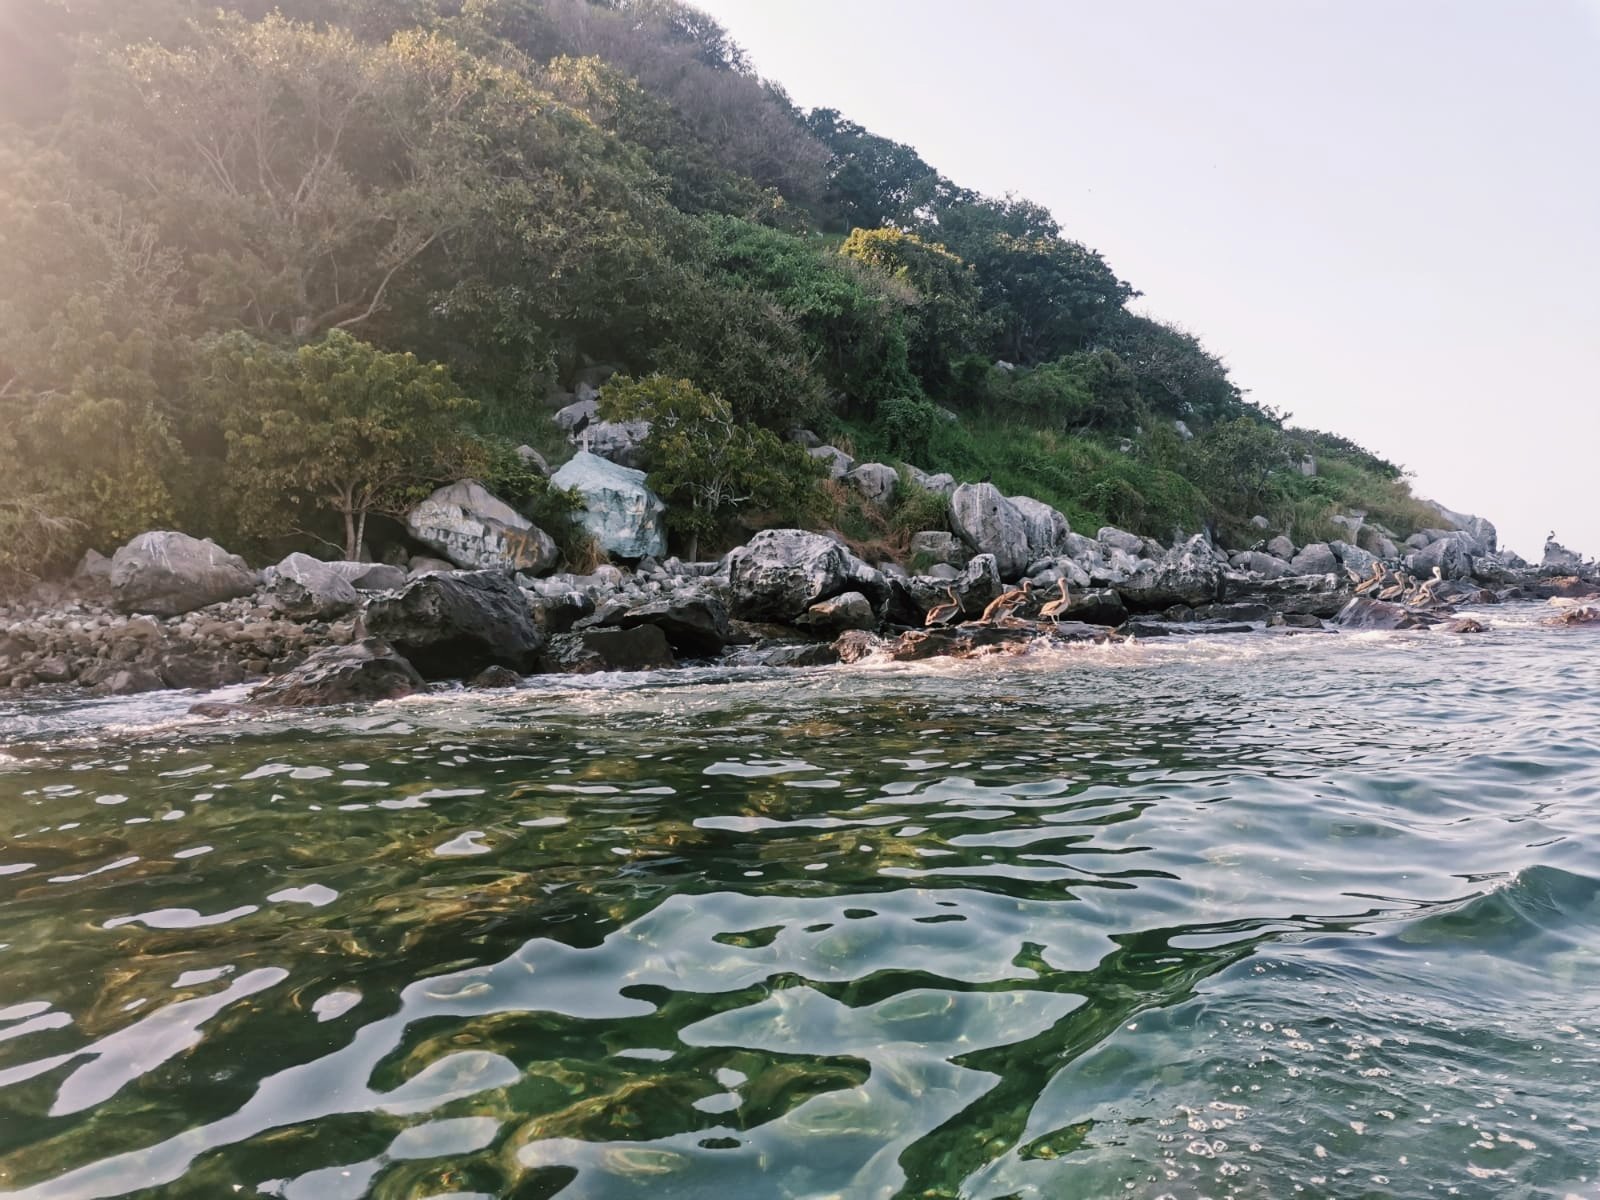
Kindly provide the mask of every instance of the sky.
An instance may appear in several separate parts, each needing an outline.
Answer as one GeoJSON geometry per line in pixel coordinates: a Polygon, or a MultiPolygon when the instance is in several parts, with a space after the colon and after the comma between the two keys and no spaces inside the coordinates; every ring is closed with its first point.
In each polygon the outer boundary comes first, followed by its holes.
{"type": "Polygon", "coordinates": [[[804,0],[693,0],[725,25],[763,75],[782,84],[801,107],[831,106],[874,132],[909,144],[955,182],[993,195],[1013,191],[1050,207],[1067,235],[1097,249],[1143,295],[1132,307],[1189,329],[1224,359],[1252,400],[1293,414],[1292,423],[1339,432],[1409,469],[1418,494],[1496,522],[1503,543],[1536,560],[1552,528],[1567,546],[1600,556],[1600,52],[1600,0],[804,0]]]}

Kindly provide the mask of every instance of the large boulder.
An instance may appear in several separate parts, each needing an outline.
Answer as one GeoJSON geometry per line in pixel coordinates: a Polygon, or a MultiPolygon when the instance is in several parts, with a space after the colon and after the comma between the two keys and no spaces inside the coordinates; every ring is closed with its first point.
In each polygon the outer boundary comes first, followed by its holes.
{"type": "Polygon", "coordinates": [[[879,507],[885,507],[892,503],[900,482],[898,473],[894,468],[882,463],[864,463],[854,467],[843,476],[843,481],[854,489],[868,502],[879,507]]]}
{"type": "Polygon", "coordinates": [[[1229,563],[1202,534],[1195,536],[1166,552],[1159,562],[1144,564],[1116,588],[1130,609],[1137,611],[1159,611],[1175,605],[1194,606],[1221,599],[1222,579],[1229,563]]]}
{"type": "Polygon", "coordinates": [[[554,423],[571,436],[576,436],[588,425],[597,419],[598,403],[597,398],[591,395],[560,408],[553,416],[554,423]]]}
{"type": "Polygon", "coordinates": [[[1364,576],[1369,575],[1373,566],[1378,560],[1373,554],[1357,546],[1341,541],[1329,542],[1329,547],[1344,568],[1364,576]]]}
{"type": "Polygon", "coordinates": [[[1481,546],[1480,555],[1494,553],[1498,548],[1498,536],[1496,526],[1486,518],[1470,514],[1452,511],[1434,501],[1424,501],[1442,516],[1445,522],[1459,530],[1467,533],[1481,546]]]}
{"type": "Polygon", "coordinates": [[[929,611],[937,605],[949,603],[952,592],[962,608],[958,619],[977,617],[1004,589],[994,557],[984,554],[973,556],[959,573],[951,573],[949,577],[919,576],[893,581],[894,592],[888,614],[891,620],[901,624],[920,625],[929,611]]]}
{"type": "Polygon", "coordinates": [[[663,502],[645,484],[645,472],[618,464],[582,450],[552,476],[552,486],[576,492],[584,508],[577,518],[606,554],[627,559],[664,556],[666,549],[663,502]]]}
{"type": "Polygon", "coordinates": [[[405,523],[410,535],[459,568],[476,570],[498,568],[536,573],[553,566],[559,554],[553,540],[505,502],[497,498],[476,480],[464,479],[436,490],[407,513],[405,523]]]}
{"type": "Polygon", "coordinates": [[[1065,549],[1067,538],[1071,531],[1067,518],[1053,507],[1027,496],[1014,496],[1009,498],[1011,504],[1022,517],[1029,546],[1030,560],[1054,557],[1065,549]]]}
{"type": "Polygon", "coordinates": [[[333,619],[354,609],[360,602],[359,592],[344,575],[329,564],[303,553],[292,553],[273,567],[273,590],[278,606],[289,615],[305,619],[333,619]]]}
{"type": "Polygon", "coordinates": [[[425,688],[424,680],[409,662],[381,639],[369,638],[346,645],[330,646],[313,653],[300,666],[255,688],[250,695],[251,703],[272,706],[317,706],[364,702],[403,697],[425,688]]]}
{"type": "Polygon", "coordinates": [[[197,539],[177,531],[154,531],[140,534],[116,551],[111,562],[110,582],[115,606],[122,612],[174,616],[252,593],[258,583],[258,574],[247,567],[243,559],[229,553],[209,539],[197,539]]]}
{"type": "Polygon", "coordinates": [[[1566,548],[1552,537],[1548,538],[1544,546],[1541,568],[1556,571],[1572,571],[1582,566],[1582,555],[1566,548]]]}
{"type": "Polygon", "coordinates": [[[534,622],[525,594],[503,572],[486,572],[425,575],[395,593],[378,596],[368,604],[365,623],[370,634],[387,640],[427,679],[467,678],[489,665],[501,665],[523,674],[534,669],[545,635],[534,622]]]}
{"type": "Polygon", "coordinates": [[[1473,575],[1473,551],[1480,545],[1471,534],[1457,532],[1447,534],[1405,557],[1405,565],[1410,572],[1419,577],[1428,578],[1437,567],[1445,579],[1465,579],[1473,575]]]}
{"type": "Polygon", "coordinates": [[[1265,548],[1266,553],[1287,562],[1295,557],[1295,545],[1287,536],[1280,534],[1268,541],[1265,548]]]}
{"type": "Polygon", "coordinates": [[[650,670],[673,667],[675,662],[667,637],[658,626],[647,624],[628,628],[597,628],[560,636],[552,642],[552,665],[561,670],[573,673],[650,670]]]}
{"type": "Polygon", "coordinates": [[[681,593],[634,606],[626,611],[617,623],[626,629],[648,624],[660,628],[675,652],[686,657],[710,657],[719,653],[730,639],[729,619],[725,606],[716,597],[699,593],[681,593]]]}
{"type": "Polygon", "coordinates": [[[1318,575],[1336,572],[1340,569],[1339,559],[1327,543],[1318,542],[1306,545],[1290,560],[1290,566],[1294,574],[1305,575],[1318,575]]]}
{"type": "Polygon", "coordinates": [[[575,439],[584,450],[612,462],[634,469],[643,469],[645,465],[645,444],[651,432],[651,422],[644,420],[619,422],[597,421],[590,422],[575,439]]]}
{"type": "Polygon", "coordinates": [[[950,496],[950,517],[953,530],[975,553],[993,555],[1002,580],[1014,580],[1024,573],[1031,560],[1028,526],[1020,511],[989,482],[959,485],[950,496]]]}
{"type": "Polygon", "coordinates": [[[1352,585],[1344,574],[1292,575],[1274,579],[1265,579],[1229,572],[1223,579],[1222,599],[1229,602],[1263,604],[1274,611],[1289,615],[1334,617],[1351,597],[1352,585]]]}
{"type": "Polygon", "coordinates": [[[1358,630],[1404,630],[1424,628],[1436,623],[1438,619],[1397,604],[1368,597],[1354,597],[1337,614],[1335,621],[1341,627],[1358,630]]]}
{"type": "Polygon", "coordinates": [[[861,592],[878,609],[888,599],[889,587],[882,575],[858,559],[837,542],[823,535],[792,529],[764,530],[729,555],[729,591],[733,615],[745,620],[792,622],[817,602],[852,590],[861,592]]]}
{"type": "Polygon", "coordinates": [[[814,604],[796,620],[796,625],[817,634],[831,638],[847,630],[871,630],[877,628],[878,620],[872,604],[859,592],[850,591],[814,604]]]}

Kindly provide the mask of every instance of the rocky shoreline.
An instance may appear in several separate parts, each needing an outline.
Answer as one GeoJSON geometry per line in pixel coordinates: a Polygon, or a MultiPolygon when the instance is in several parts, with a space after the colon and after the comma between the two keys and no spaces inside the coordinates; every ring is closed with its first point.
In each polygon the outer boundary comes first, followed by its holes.
{"type": "MultiPolygon", "coordinates": [[[[1425,629],[1469,634],[1484,627],[1454,610],[1516,598],[1565,600],[1551,620],[1569,624],[1600,620],[1600,569],[1552,543],[1539,567],[1498,551],[1489,522],[1463,517],[1464,528],[1419,533],[1403,551],[1382,531],[1352,529],[1352,541],[1296,545],[1282,535],[1230,554],[1198,535],[1169,546],[1108,526],[1091,538],[1071,532],[1063,515],[1024,497],[1006,498],[988,483],[950,486],[951,530],[928,530],[912,539],[917,575],[894,563],[869,566],[833,535],[790,529],[764,530],[717,562],[687,563],[645,554],[625,567],[607,564],[586,575],[532,573],[549,566],[548,540],[517,528],[515,514],[469,480],[430,497],[428,519],[449,524],[448,537],[418,538],[449,557],[412,557],[406,565],[323,561],[297,553],[259,572],[213,543],[166,530],[142,534],[108,558],[91,553],[71,579],[41,585],[0,612],[0,695],[53,691],[104,696],[254,683],[248,706],[331,704],[400,696],[449,680],[482,687],[515,687],[534,674],[662,669],[689,662],[778,667],[1020,652],[1044,639],[1058,643],[1266,631],[1425,629]]],[[[626,511],[604,517],[613,529],[630,525],[626,511]]],[[[655,518],[648,505],[635,506],[632,517],[655,518]]],[[[622,534],[638,544],[637,519],[622,534]]]]}

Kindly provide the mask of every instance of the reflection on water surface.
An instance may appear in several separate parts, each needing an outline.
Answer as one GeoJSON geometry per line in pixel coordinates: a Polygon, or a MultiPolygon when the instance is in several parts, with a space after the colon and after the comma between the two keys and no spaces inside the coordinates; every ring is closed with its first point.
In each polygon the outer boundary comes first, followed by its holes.
{"type": "Polygon", "coordinates": [[[0,1191],[29,1198],[278,1196],[288,1200],[440,1197],[875,1197],[1596,1195],[1600,1054],[1600,655],[1592,632],[1529,629],[1512,609],[1485,636],[1264,637],[854,671],[680,673],[628,680],[543,681],[515,696],[417,698],[360,712],[215,725],[182,719],[189,697],[11,707],[0,790],[0,1191]]]}

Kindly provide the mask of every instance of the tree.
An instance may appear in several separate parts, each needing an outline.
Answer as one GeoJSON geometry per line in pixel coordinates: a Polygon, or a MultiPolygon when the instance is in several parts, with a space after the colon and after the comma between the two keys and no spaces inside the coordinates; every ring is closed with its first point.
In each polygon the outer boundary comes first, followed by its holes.
{"type": "Polygon", "coordinates": [[[895,228],[868,229],[856,228],[839,250],[843,256],[876,268],[911,289],[915,296],[908,346],[910,366],[928,391],[939,394],[948,390],[952,382],[951,363],[974,350],[983,327],[975,275],[969,266],[944,246],[895,228]]]}
{"type": "Polygon", "coordinates": [[[613,377],[601,391],[600,414],[607,420],[647,420],[652,426],[645,443],[649,485],[667,503],[667,525],[688,538],[688,558],[697,559],[701,537],[718,533],[735,513],[745,509],[765,510],[794,521],[815,509],[819,495],[816,485],[821,469],[800,447],[780,441],[771,431],[736,421],[729,406],[718,396],[703,391],[687,380],[654,375],[640,379],[613,377]]]}
{"type": "Polygon", "coordinates": [[[375,512],[397,515],[436,484],[457,476],[472,450],[462,422],[475,406],[457,391],[443,365],[420,363],[413,355],[383,352],[338,330],[295,351],[281,350],[239,333],[211,341],[198,387],[217,414],[227,442],[227,476],[244,532],[269,536],[283,533],[299,503],[331,510],[342,519],[344,558],[359,559],[368,516],[375,512]]]}

